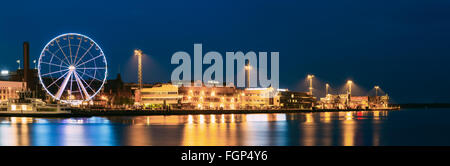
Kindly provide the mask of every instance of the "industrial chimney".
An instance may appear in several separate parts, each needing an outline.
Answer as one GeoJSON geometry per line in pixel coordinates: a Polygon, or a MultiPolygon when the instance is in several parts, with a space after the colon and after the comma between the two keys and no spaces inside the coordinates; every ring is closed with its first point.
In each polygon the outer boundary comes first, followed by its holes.
{"type": "Polygon", "coordinates": [[[29,83],[29,77],[30,79],[29,74],[30,74],[29,71],[29,44],[28,42],[24,42],[23,45],[23,59],[24,71],[23,80],[26,84],[26,88],[24,89],[28,89],[29,83]]]}

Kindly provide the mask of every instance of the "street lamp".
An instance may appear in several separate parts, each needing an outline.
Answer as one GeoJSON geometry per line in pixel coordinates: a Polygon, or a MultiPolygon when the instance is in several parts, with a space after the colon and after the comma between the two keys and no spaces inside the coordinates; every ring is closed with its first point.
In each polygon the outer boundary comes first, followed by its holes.
{"type": "Polygon", "coordinates": [[[313,94],[313,81],[312,83],[314,76],[315,75],[308,75],[307,77],[309,80],[310,85],[309,88],[311,97],[313,94]]]}
{"type": "Polygon", "coordinates": [[[20,60],[15,61],[18,63],[18,69],[22,69],[20,67],[20,60]]]}
{"type": "Polygon", "coordinates": [[[138,76],[139,88],[141,91],[143,86],[142,83],[142,51],[138,49],[134,50],[135,57],[136,56],[138,56],[138,76]]]}
{"type": "Polygon", "coordinates": [[[250,88],[250,71],[252,68],[249,63],[245,66],[246,78],[246,88],[250,88]]]}
{"type": "Polygon", "coordinates": [[[327,83],[326,86],[326,96],[328,96],[329,92],[328,94],[330,85],[327,83]]]}
{"type": "Polygon", "coordinates": [[[374,87],[376,91],[376,96],[375,94],[376,98],[378,95],[378,91],[380,87],[378,86],[376,86],[374,87]]]}
{"type": "Polygon", "coordinates": [[[381,88],[378,86],[373,87],[375,88],[376,92],[375,99],[376,103],[378,103],[378,90],[381,88]]]}
{"type": "Polygon", "coordinates": [[[353,81],[352,80],[348,80],[347,82],[348,88],[348,92],[350,96],[352,91],[352,87],[353,81]]]}

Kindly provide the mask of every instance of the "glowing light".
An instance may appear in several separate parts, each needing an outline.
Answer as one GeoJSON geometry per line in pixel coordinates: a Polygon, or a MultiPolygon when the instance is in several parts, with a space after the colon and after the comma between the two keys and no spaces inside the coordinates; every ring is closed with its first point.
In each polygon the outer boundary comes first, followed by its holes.
{"type": "Polygon", "coordinates": [[[69,70],[73,71],[74,69],[75,71],[75,66],[71,65],[70,67],[69,65],[69,70]]]}
{"type": "Polygon", "coordinates": [[[9,74],[9,71],[7,70],[1,70],[1,75],[4,76],[9,74]]]}
{"type": "Polygon", "coordinates": [[[210,117],[210,123],[215,123],[216,119],[215,120],[215,115],[211,114],[210,117]]]}
{"type": "Polygon", "coordinates": [[[11,105],[11,109],[12,111],[16,111],[17,110],[16,106],[17,107],[16,105],[11,105]]]}
{"type": "Polygon", "coordinates": [[[353,118],[353,114],[351,112],[347,112],[345,116],[345,120],[352,120],[353,118]]]}
{"type": "Polygon", "coordinates": [[[307,113],[306,116],[306,123],[313,123],[314,121],[313,117],[311,113],[307,113]]]}
{"type": "Polygon", "coordinates": [[[137,56],[142,56],[142,50],[136,49],[135,51],[134,49],[134,54],[137,56]]]}
{"type": "Polygon", "coordinates": [[[327,123],[331,121],[331,113],[329,112],[325,112],[324,115],[325,116],[324,121],[327,123]]]}
{"type": "Polygon", "coordinates": [[[308,77],[310,85],[309,86],[309,94],[312,95],[313,95],[313,82],[312,77],[313,79],[314,75],[309,75],[306,77],[308,77]]]}
{"type": "Polygon", "coordinates": [[[192,115],[188,115],[188,124],[193,124],[194,120],[192,115]]]}
{"type": "Polygon", "coordinates": [[[201,124],[205,123],[205,119],[204,115],[199,115],[199,123],[201,124]]]}

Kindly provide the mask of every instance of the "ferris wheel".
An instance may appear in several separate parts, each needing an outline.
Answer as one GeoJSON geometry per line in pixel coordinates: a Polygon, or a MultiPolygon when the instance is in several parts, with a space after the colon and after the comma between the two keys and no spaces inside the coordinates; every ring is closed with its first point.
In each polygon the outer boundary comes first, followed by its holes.
{"type": "Polygon", "coordinates": [[[41,84],[50,96],[57,100],[68,103],[78,103],[91,100],[102,88],[106,80],[107,74],[107,62],[103,52],[99,45],[90,38],[84,35],[73,33],[67,33],[56,37],[46,44],[40,55],[38,63],[38,74],[41,84]]]}

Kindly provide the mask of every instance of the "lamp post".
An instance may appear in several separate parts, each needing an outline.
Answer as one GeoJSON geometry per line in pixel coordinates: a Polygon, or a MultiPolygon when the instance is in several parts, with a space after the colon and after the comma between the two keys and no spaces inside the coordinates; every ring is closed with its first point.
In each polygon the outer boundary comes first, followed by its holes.
{"type": "Polygon", "coordinates": [[[252,69],[249,63],[245,66],[246,78],[246,88],[250,88],[250,70],[252,69]]]}
{"type": "Polygon", "coordinates": [[[376,103],[378,103],[378,91],[380,87],[378,86],[376,86],[374,87],[376,91],[375,98],[376,103]]]}
{"type": "Polygon", "coordinates": [[[142,51],[138,49],[134,50],[135,57],[136,55],[138,58],[138,74],[139,90],[142,90],[143,86],[142,81],[142,51]]]}
{"type": "Polygon", "coordinates": [[[349,80],[347,81],[348,89],[348,94],[351,95],[352,89],[352,87],[353,81],[349,80]]]}
{"type": "Polygon", "coordinates": [[[18,63],[18,69],[22,69],[20,67],[20,60],[15,61],[18,63]]]}
{"type": "Polygon", "coordinates": [[[307,77],[309,80],[310,86],[309,87],[309,91],[311,92],[309,92],[312,97],[313,93],[313,79],[314,75],[308,75],[307,77]]]}
{"type": "Polygon", "coordinates": [[[330,86],[327,82],[326,87],[326,96],[328,96],[329,92],[329,88],[330,86]]]}
{"type": "Polygon", "coordinates": [[[348,89],[348,96],[347,100],[348,98],[347,106],[349,107],[350,106],[351,108],[351,94],[353,81],[349,80],[347,81],[348,89]]]}
{"type": "Polygon", "coordinates": [[[379,96],[378,95],[378,91],[380,87],[379,86],[375,86],[374,89],[375,87],[376,93],[375,97],[379,96]]]}

